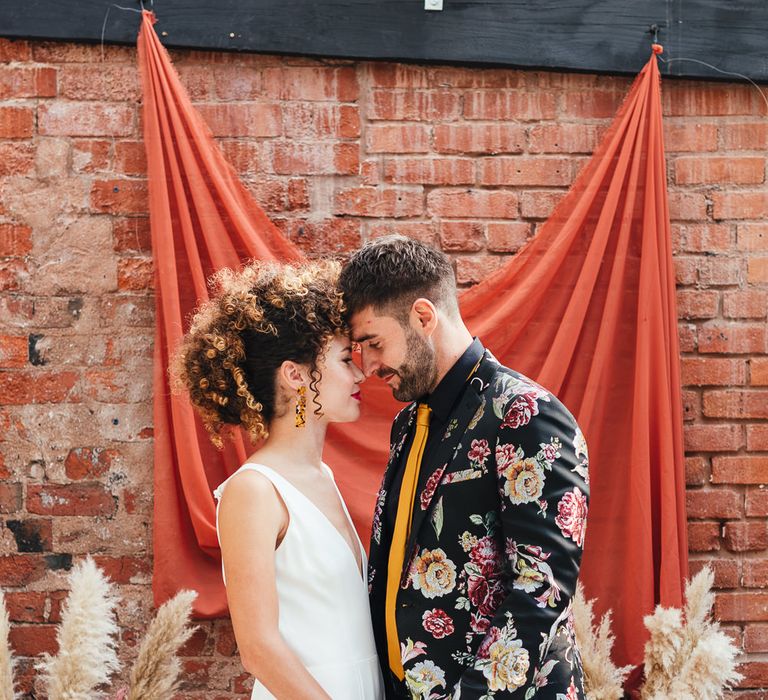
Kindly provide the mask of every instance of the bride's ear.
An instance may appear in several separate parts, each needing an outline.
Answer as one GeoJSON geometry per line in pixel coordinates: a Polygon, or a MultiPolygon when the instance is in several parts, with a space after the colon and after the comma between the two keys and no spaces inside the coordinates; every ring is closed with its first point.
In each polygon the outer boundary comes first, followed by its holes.
{"type": "Polygon", "coordinates": [[[285,360],[278,369],[278,380],[284,387],[287,391],[297,391],[301,385],[308,385],[308,380],[306,370],[303,366],[293,361],[285,360]]]}

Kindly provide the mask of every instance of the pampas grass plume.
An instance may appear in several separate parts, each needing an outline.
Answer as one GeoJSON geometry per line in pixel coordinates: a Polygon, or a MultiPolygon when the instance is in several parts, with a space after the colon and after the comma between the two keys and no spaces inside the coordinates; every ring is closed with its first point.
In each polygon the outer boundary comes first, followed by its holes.
{"type": "Polygon", "coordinates": [[[70,593],[62,608],[61,622],[57,631],[58,654],[53,657],[46,653],[38,666],[47,686],[49,700],[92,700],[103,696],[95,688],[106,683],[119,666],[115,646],[115,637],[118,631],[115,616],[117,598],[112,585],[89,556],[73,568],[69,576],[70,593]]]}
{"type": "Polygon", "coordinates": [[[18,697],[14,690],[14,670],[15,662],[10,648],[9,641],[10,623],[3,592],[0,589],[0,700],[14,700],[18,697]]]}
{"type": "Polygon", "coordinates": [[[581,652],[583,664],[585,689],[588,700],[620,700],[623,696],[623,683],[632,666],[618,667],[611,661],[611,653],[614,641],[614,636],[611,631],[611,614],[609,610],[601,619],[599,625],[595,626],[593,609],[594,600],[586,600],[581,582],[577,582],[576,594],[573,599],[574,628],[578,646],[581,652]]]}
{"type": "Polygon", "coordinates": [[[718,623],[710,618],[714,598],[711,592],[714,576],[711,568],[705,566],[685,587],[685,622],[681,610],[657,607],[654,613],[645,618],[645,624],[651,634],[645,648],[645,682],[641,694],[642,700],[665,700],[672,698],[683,700],[719,700],[724,697],[724,692],[742,677],[736,670],[737,649],[730,638],[721,631],[718,623]]]}
{"type": "Polygon", "coordinates": [[[168,700],[175,690],[180,668],[180,664],[176,654],[181,645],[190,637],[196,628],[187,626],[192,608],[192,603],[197,595],[194,591],[185,590],[180,592],[173,598],[165,603],[159,608],[142,641],[136,661],[131,672],[130,687],[127,700],[168,700]]]}

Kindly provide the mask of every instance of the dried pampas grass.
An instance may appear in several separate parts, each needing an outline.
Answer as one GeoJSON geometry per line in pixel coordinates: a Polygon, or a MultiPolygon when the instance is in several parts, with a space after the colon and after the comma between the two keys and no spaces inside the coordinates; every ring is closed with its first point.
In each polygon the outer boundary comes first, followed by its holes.
{"type": "Polygon", "coordinates": [[[180,591],[173,599],[168,601],[159,608],[154,619],[150,625],[140,647],[136,661],[131,672],[130,687],[127,700],[167,700],[175,690],[181,665],[175,653],[192,634],[196,628],[187,626],[192,609],[192,604],[197,594],[193,591],[180,591]]]}
{"type": "Polygon", "coordinates": [[[115,637],[118,631],[115,616],[116,597],[113,586],[106,578],[90,557],[73,567],[69,575],[70,593],[62,608],[62,618],[57,634],[59,650],[56,656],[45,655],[37,667],[46,683],[49,700],[91,700],[103,696],[95,689],[109,681],[110,675],[119,668],[115,646],[115,637]]]}
{"type": "Polygon", "coordinates": [[[611,661],[611,653],[615,638],[611,631],[611,611],[603,615],[597,626],[594,621],[594,600],[586,601],[581,583],[577,581],[577,586],[573,601],[574,628],[578,646],[581,652],[584,674],[585,691],[588,700],[621,700],[624,694],[623,684],[632,666],[618,667],[611,661]]]}
{"type": "Polygon", "coordinates": [[[644,619],[651,636],[645,647],[645,672],[646,680],[641,692],[641,700],[721,700],[726,690],[743,677],[735,671],[738,651],[731,639],[720,630],[719,624],[710,618],[713,601],[712,587],[714,576],[711,568],[705,567],[686,585],[684,619],[682,610],[657,607],[655,612],[644,619]]]}
{"type": "Polygon", "coordinates": [[[14,700],[18,697],[14,689],[14,671],[15,661],[12,654],[9,643],[9,639],[10,623],[3,592],[0,589],[0,700],[14,700]]]}

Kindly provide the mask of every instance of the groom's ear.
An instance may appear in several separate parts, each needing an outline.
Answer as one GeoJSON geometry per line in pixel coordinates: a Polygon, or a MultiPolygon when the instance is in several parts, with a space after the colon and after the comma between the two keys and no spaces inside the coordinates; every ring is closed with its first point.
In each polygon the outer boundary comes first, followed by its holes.
{"type": "Polygon", "coordinates": [[[410,319],[411,325],[423,335],[427,337],[431,336],[437,326],[438,320],[437,312],[436,308],[432,302],[425,298],[417,298],[411,306],[410,319]]]}

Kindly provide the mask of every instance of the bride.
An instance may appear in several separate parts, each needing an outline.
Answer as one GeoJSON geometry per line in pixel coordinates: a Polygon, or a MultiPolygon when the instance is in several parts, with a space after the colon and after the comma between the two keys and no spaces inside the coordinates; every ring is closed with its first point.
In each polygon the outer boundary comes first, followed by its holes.
{"type": "Polygon", "coordinates": [[[360,410],[362,371],[354,364],[337,283],[338,265],[320,262],[295,265],[255,262],[240,272],[225,270],[216,275],[217,294],[198,310],[180,348],[174,370],[175,380],[184,386],[216,445],[221,445],[226,426],[242,426],[260,446],[216,491],[218,532],[230,614],[243,666],[256,678],[251,698],[361,700],[383,699],[381,674],[371,627],[365,572],[366,557],[329,467],[321,460],[328,423],[357,420],[360,410]]]}

